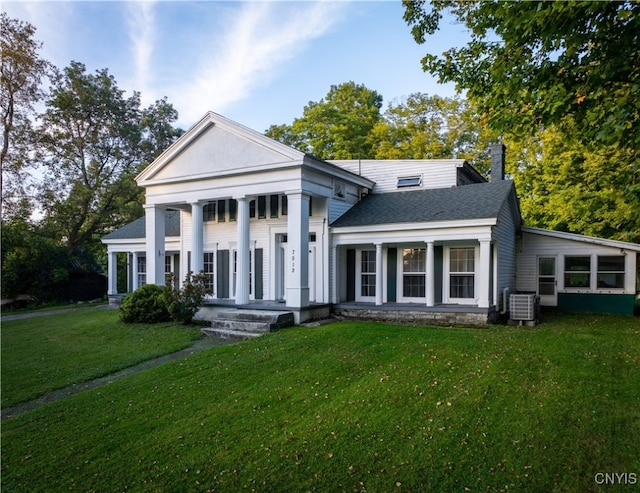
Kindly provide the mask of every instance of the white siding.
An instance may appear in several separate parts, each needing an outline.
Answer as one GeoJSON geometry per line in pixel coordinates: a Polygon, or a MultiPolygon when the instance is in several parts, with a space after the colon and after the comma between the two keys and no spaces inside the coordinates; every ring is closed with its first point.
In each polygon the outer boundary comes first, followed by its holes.
{"type": "Polygon", "coordinates": [[[619,294],[625,293],[630,294],[635,294],[635,287],[636,251],[628,250],[614,246],[609,246],[588,241],[584,241],[560,238],[524,231],[518,243],[517,284],[517,289],[524,291],[537,291],[537,258],[541,256],[552,256],[557,258],[556,267],[556,273],[559,293],[568,292],[564,288],[564,257],[569,255],[574,256],[589,256],[593,259],[599,255],[625,255],[625,290],[587,289],[573,289],[569,292],[591,292],[619,294]]]}
{"type": "Polygon", "coordinates": [[[419,187],[409,187],[397,189],[397,179],[403,177],[422,176],[422,189],[443,188],[457,186],[457,169],[464,165],[464,160],[341,160],[331,162],[351,172],[365,177],[375,182],[373,193],[384,193],[402,190],[412,190],[419,189],[419,187]]]}

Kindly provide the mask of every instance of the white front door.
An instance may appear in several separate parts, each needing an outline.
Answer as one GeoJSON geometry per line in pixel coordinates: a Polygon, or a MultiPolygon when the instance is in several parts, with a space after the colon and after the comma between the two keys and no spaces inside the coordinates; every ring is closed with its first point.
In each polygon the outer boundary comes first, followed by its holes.
{"type": "Polygon", "coordinates": [[[537,293],[540,297],[540,304],[547,306],[557,306],[557,289],[556,266],[556,257],[538,257],[537,274],[537,293]]]}

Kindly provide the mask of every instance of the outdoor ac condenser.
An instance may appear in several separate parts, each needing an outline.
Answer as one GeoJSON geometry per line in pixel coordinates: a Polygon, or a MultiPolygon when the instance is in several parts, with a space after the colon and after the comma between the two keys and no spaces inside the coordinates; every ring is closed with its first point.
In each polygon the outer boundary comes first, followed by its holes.
{"type": "Polygon", "coordinates": [[[525,294],[511,294],[509,306],[510,310],[510,319],[521,324],[531,325],[535,325],[535,321],[537,317],[537,307],[538,301],[535,293],[527,293],[525,294]]]}

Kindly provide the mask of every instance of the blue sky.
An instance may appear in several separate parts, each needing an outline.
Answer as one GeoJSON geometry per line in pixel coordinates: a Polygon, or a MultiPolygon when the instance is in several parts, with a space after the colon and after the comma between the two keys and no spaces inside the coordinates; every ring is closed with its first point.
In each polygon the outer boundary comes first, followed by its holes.
{"type": "Polygon", "coordinates": [[[107,68],[128,96],[134,90],[140,91],[144,107],[165,95],[180,113],[179,125],[186,130],[210,110],[263,133],[272,124],[290,123],[301,114],[306,103],[324,98],[332,84],[355,81],[381,93],[385,105],[417,92],[450,96],[455,94],[453,85],[439,85],[435,79],[422,71],[420,60],[428,52],[440,54],[449,47],[463,43],[468,38],[464,27],[445,22],[441,31],[424,45],[416,45],[403,18],[401,1],[361,1],[295,1],[139,1],[133,2],[105,1],[27,2],[3,1],[2,8],[12,17],[32,23],[37,29],[36,38],[44,43],[41,55],[61,69],[73,60],[84,63],[89,71],[107,68]]]}

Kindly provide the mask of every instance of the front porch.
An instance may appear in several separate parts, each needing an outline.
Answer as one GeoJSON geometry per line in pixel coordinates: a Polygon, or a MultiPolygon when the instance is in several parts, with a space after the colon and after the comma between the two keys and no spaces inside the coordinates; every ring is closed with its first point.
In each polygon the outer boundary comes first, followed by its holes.
{"type": "Polygon", "coordinates": [[[269,300],[252,300],[243,304],[236,304],[235,300],[231,299],[210,299],[205,301],[202,307],[196,314],[195,319],[203,321],[214,321],[220,313],[229,311],[231,309],[254,311],[289,312],[293,313],[295,324],[300,324],[306,322],[325,319],[331,317],[331,305],[322,303],[311,303],[305,307],[293,307],[287,306],[285,302],[281,302],[269,300]]]}
{"type": "Polygon", "coordinates": [[[349,302],[332,305],[332,315],[353,319],[418,325],[419,324],[430,324],[450,326],[455,325],[466,325],[481,326],[497,322],[499,315],[494,306],[487,308],[479,307],[475,305],[441,304],[434,306],[428,306],[416,303],[387,303],[380,305],[373,303],[360,302],[354,303],[349,302]]]}

